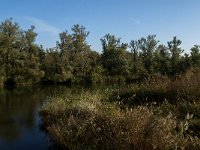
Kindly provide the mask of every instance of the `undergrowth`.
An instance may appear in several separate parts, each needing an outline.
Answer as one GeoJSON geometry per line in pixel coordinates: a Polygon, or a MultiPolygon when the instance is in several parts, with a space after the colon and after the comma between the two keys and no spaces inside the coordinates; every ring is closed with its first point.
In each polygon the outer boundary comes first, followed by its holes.
{"type": "Polygon", "coordinates": [[[41,114],[43,119],[43,123],[48,132],[60,145],[66,149],[145,149],[196,149],[200,149],[200,103],[199,98],[200,94],[199,83],[197,76],[197,73],[191,73],[191,72],[173,81],[165,77],[159,78],[152,78],[148,79],[141,85],[130,86],[127,88],[115,90],[107,89],[103,91],[99,90],[94,92],[85,91],[81,92],[78,96],[74,96],[67,94],[53,98],[42,107],[41,114]]]}

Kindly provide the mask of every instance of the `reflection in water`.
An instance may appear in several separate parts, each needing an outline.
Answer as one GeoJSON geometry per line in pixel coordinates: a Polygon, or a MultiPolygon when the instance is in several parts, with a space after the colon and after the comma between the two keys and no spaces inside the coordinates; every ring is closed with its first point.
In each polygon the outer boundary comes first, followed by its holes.
{"type": "Polygon", "coordinates": [[[67,87],[57,87],[51,86],[53,87],[31,87],[21,88],[23,87],[18,88],[0,89],[0,150],[21,149],[48,149],[49,145],[48,140],[48,136],[43,132],[39,129],[39,123],[40,117],[39,119],[38,111],[44,101],[48,98],[59,94],[64,91],[67,87]]]}
{"type": "MultiPolygon", "coordinates": [[[[39,110],[42,104],[47,100],[52,97],[60,95],[64,92],[71,94],[80,94],[80,91],[88,89],[89,90],[95,90],[99,89],[99,86],[94,87],[72,86],[74,87],[60,86],[49,86],[45,87],[41,86],[35,87],[29,87],[24,88],[20,87],[16,88],[6,88],[0,89],[0,150],[16,150],[23,149],[36,150],[34,149],[40,150],[55,149],[49,139],[45,132],[41,131],[40,126],[39,110]]],[[[103,85],[101,88],[106,88],[103,85]]]]}
{"type": "Polygon", "coordinates": [[[1,99],[0,100],[0,138],[8,142],[11,142],[19,138],[24,130],[32,130],[34,127],[36,114],[35,114],[37,107],[38,103],[43,99],[44,99],[44,95],[38,93],[39,89],[26,88],[18,88],[14,89],[2,89],[0,95],[1,99]],[[37,93],[39,94],[34,94],[37,93]]]}

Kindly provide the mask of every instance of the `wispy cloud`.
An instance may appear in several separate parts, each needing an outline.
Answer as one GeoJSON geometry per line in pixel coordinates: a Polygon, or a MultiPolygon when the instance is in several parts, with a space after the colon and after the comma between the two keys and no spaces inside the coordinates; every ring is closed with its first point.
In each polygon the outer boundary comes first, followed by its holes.
{"type": "Polygon", "coordinates": [[[24,17],[24,19],[30,22],[32,22],[30,23],[36,27],[36,31],[37,30],[41,32],[48,32],[55,35],[58,35],[61,31],[60,29],[56,27],[51,25],[45,21],[37,18],[31,17],[24,17]]]}
{"type": "Polygon", "coordinates": [[[134,18],[131,19],[131,20],[133,23],[138,25],[141,24],[141,21],[134,18]]]}

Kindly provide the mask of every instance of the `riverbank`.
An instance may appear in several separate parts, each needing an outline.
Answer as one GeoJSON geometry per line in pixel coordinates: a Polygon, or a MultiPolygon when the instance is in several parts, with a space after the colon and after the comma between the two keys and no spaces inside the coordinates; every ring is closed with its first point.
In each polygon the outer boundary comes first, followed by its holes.
{"type": "Polygon", "coordinates": [[[83,91],[78,95],[71,95],[66,93],[61,96],[55,97],[48,101],[43,107],[40,113],[43,119],[43,124],[47,131],[62,147],[72,149],[200,149],[200,101],[199,97],[200,91],[200,81],[199,74],[194,73],[192,74],[187,74],[174,81],[172,81],[167,78],[153,78],[146,80],[142,85],[135,85],[122,89],[106,89],[93,92],[83,91]]]}

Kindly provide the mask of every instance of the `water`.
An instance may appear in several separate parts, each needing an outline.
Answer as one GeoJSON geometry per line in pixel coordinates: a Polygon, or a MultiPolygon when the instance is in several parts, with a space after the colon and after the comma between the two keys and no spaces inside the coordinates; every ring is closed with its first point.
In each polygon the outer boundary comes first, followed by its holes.
{"type": "Polygon", "coordinates": [[[52,146],[53,145],[47,134],[43,131],[40,126],[41,124],[41,120],[39,114],[39,110],[44,102],[52,96],[57,95],[65,90],[71,89],[67,87],[58,87],[52,86],[50,87],[40,87],[12,88],[8,88],[0,89],[0,150],[27,150],[25,149],[32,150],[42,150],[53,149],[52,146]]]}
{"type": "MultiPolygon", "coordinates": [[[[42,104],[49,100],[52,97],[60,95],[65,92],[67,92],[70,94],[80,94],[80,91],[85,90],[90,90],[88,91],[109,88],[114,86],[108,86],[102,85],[104,86],[75,86],[71,87],[67,86],[44,86],[28,87],[6,88],[0,89],[0,150],[52,150],[59,149],[50,138],[46,132],[41,129],[41,119],[39,114],[39,110],[41,109],[42,104]]],[[[119,85],[115,86],[119,87],[119,85]]]]}

